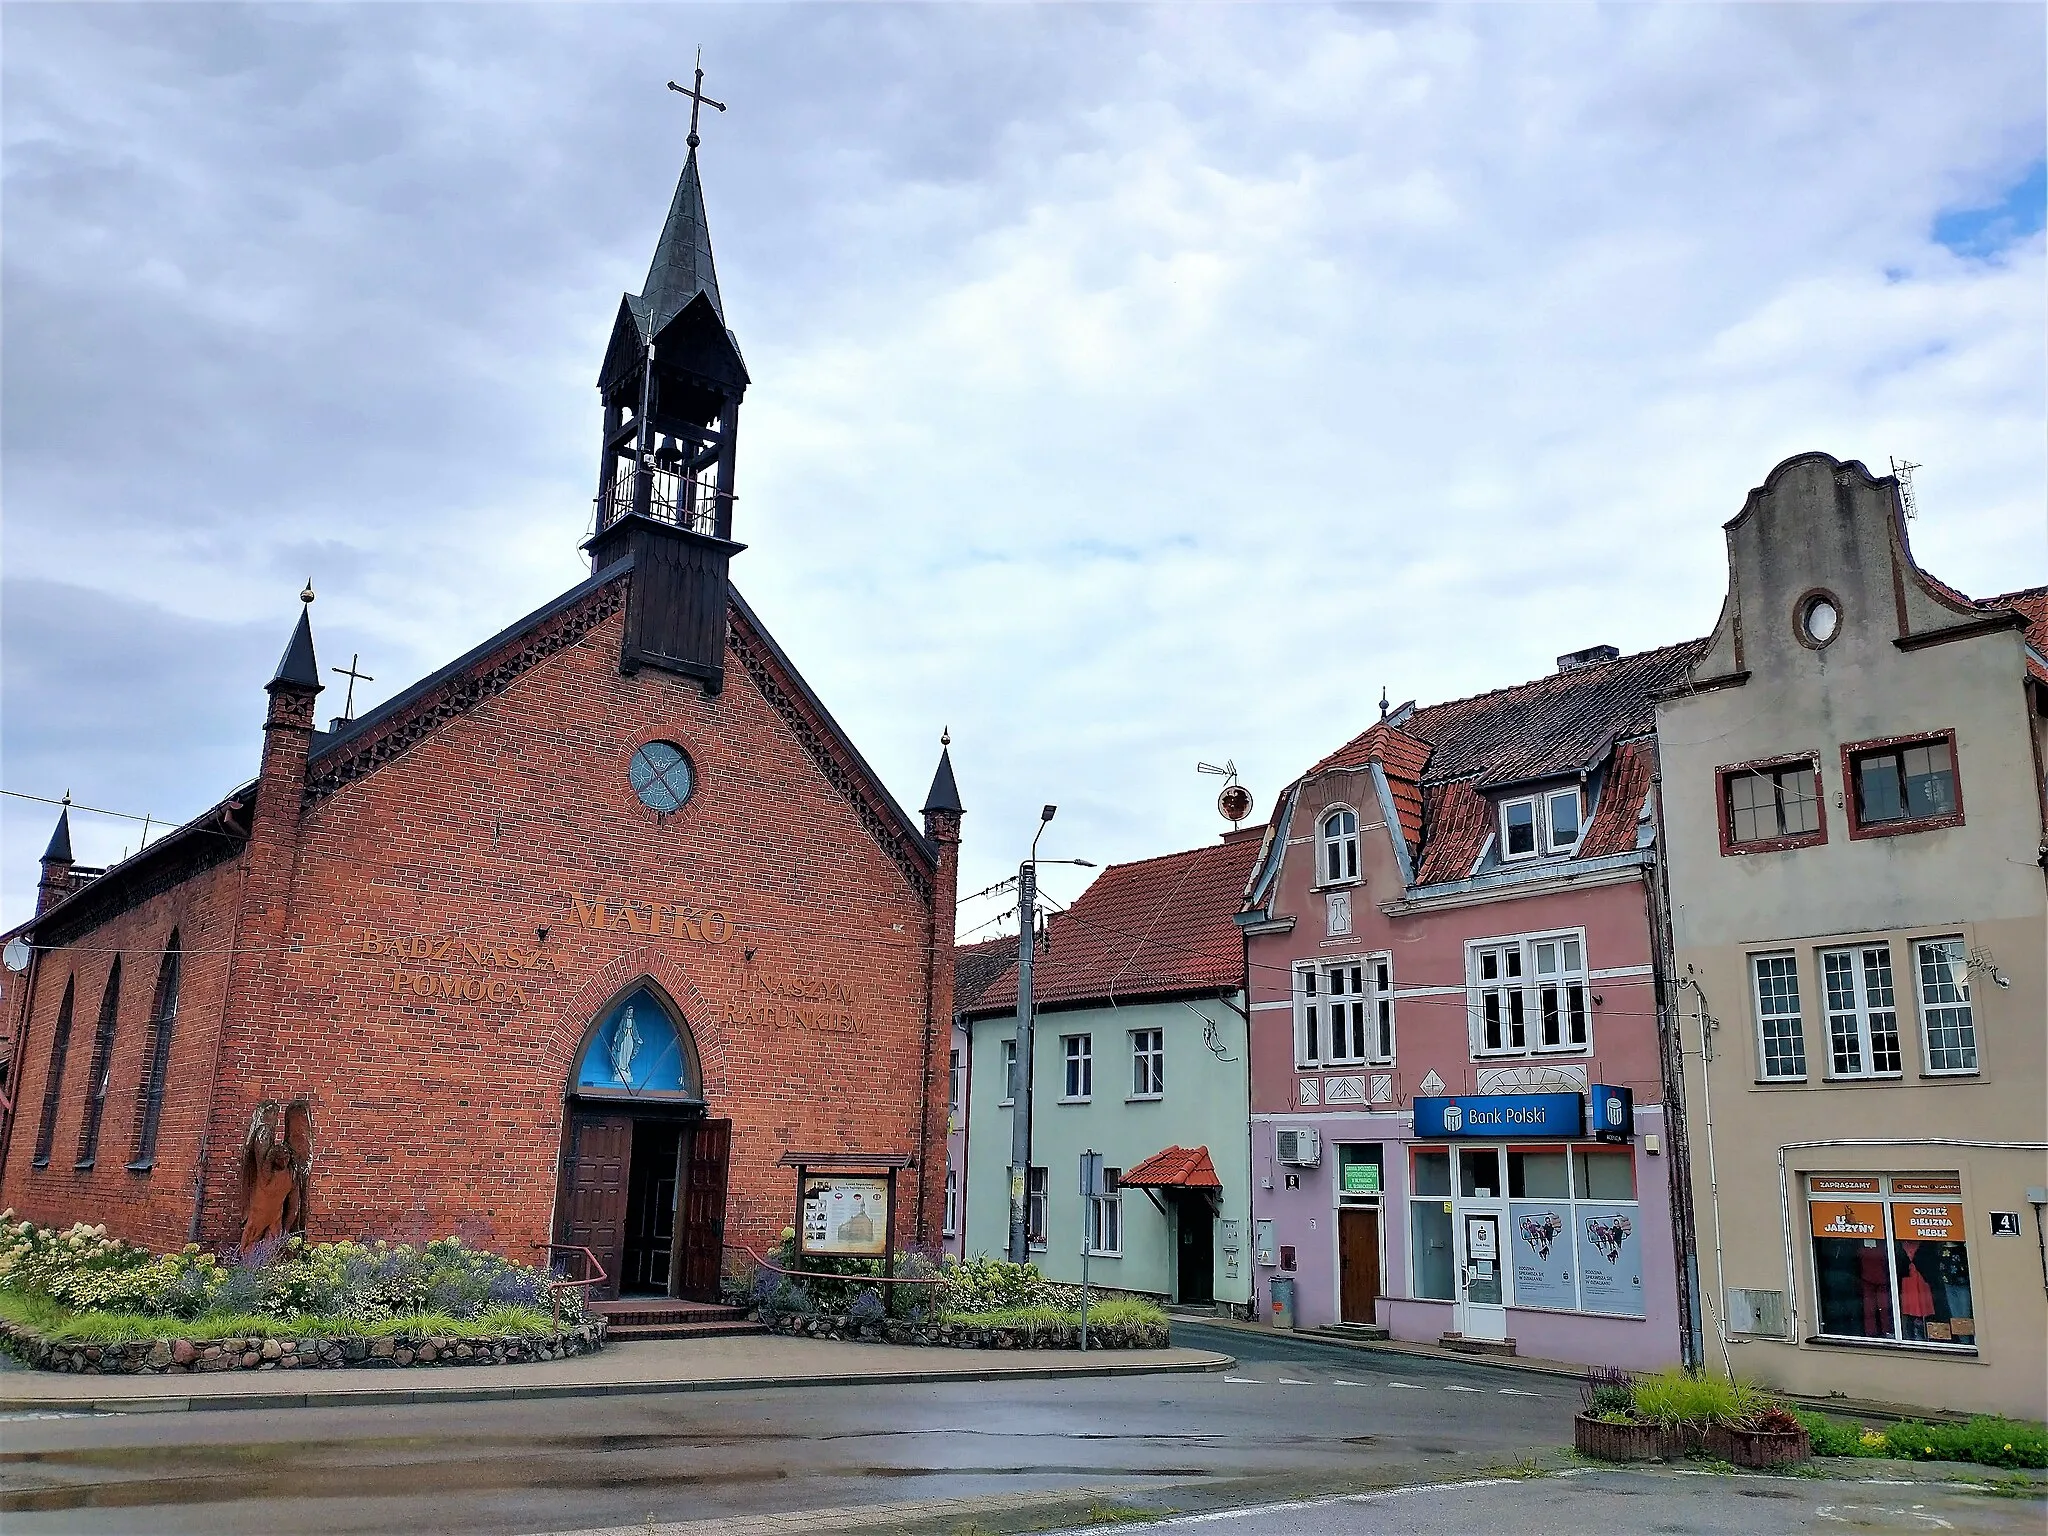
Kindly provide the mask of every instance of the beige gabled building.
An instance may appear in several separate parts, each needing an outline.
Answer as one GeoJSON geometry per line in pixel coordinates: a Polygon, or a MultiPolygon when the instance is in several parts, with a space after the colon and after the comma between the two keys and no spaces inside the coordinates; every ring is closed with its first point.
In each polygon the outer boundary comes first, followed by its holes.
{"type": "Polygon", "coordinates": [[[2044,978],[2044,741],[2048,741],[2047,588],[1973,601],[1918,569],[1897,481],[1817,452],[1780,463],[1726,527],[1729,579],[1722,614],[1686,685],[1658,705],[1678,1048],[1682,1065],[1701,1352],[1708,1365],[1795,1391],[2048,1417],[2048,1262],[2040,1229],[2048,1196],[2048,983],[2044,978]]]}

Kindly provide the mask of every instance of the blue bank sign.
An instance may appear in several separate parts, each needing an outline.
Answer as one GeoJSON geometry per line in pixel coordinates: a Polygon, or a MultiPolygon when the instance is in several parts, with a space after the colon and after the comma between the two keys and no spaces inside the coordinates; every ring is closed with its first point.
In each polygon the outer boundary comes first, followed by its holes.
{"type": "Polygon", "coordinates": [[[1584,1101],[1578,1093],[1426,1097],[1414,1098],[1414,1134],[1416,1138],[1467,1137],[1501,1139],[1581,1136],[1584,1132],[1584,1101]]]}

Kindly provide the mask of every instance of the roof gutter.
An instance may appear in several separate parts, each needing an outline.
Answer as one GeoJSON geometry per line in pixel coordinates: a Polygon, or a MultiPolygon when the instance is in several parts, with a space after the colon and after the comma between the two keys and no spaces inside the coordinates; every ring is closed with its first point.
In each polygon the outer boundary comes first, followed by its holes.
{"type": "Polygon", "coordinates": [[[1389,916],[1450,908],[1627,882],[1637,879],[1639,869],[1651,860],[1650,850],[1638,849],[1577,862],[1542,874],[1524,870],[1494,871],[1455,882],[1447,882],[1416,888],[1397,900],[1380,905],[1380,911],[1389,916]]]}

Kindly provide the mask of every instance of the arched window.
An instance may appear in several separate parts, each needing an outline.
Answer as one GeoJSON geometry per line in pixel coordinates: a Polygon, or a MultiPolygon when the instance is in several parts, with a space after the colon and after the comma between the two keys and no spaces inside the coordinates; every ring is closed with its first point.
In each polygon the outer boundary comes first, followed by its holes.
{"type": "Polygon", "coordinates": [[[112,1049],[117,1026],[121,963],[118,955],[112,964],[98,1020],[81,1124],[76,1169],[89,1169],[94,1165],[111,1068],[112,1049]]]}
{"type": "Polygon", "coordinates": [[[153,1166],[155,1148],[165,1091],[173,1030],[177,1013],[181,962],[180,934],[174,928],[161,963],[150,1016],[150,1031],[137,1094],[136,1113],[130,1169],[140,1172],[153,1166]]]}
{"type": "Polygon", "coordinates": [[[32,1165],[38,1168],[48,1167],[54,1128],[72,1024],[75,977],[67,980],[52,1038],[50,1059],[43,1104],[32,1165]]]}
{"type": "Polygon", "coordinates": [[[1358,878],[1358,827],[1356,815],[1350,809],[1341,807],[1328,813],[1323,819],[1321,829],[1323,883],[1329,884],[1352,880],[1358,878]]]}
{"type": "Polygon", "coordinates": [[[591,1036],[578,1069],[573,1091],[585,1096],[647,1096],[694,1099],[699,1096],[695,1065],[680,1027],[650,989],[643,985],[615,1004],[591,1036]]]}

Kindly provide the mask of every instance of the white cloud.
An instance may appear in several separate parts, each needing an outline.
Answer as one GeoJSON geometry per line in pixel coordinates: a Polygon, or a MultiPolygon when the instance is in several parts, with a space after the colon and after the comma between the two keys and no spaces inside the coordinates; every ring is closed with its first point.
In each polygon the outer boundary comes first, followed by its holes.
{"type": "MultiPolygon", "coordinates": [[[[1041,801],[1062,803],[1055,841],[1099,861],[1187,845],[1217,827],[1195,759],[1234,756],[1260,799],[1372,717],[1380,688],[1427,701],[1521,680],[1583,644],[1656,645],[1705,631],[1721,594],[1720,526],[1777,459],[1804,449],[1923,460],[1918,546],[1930,569],[1974,592],[2041,578],[2043,242],[1966,262],[1930,242],[1937,211],[1999,196],[2040,152],[2040,15],[2023,9],[1548,8],[1373,11],[1277,9],[694,12],[732,112],[706,126],[705,170],[726,305],[755,375],[742,444],[739,582],[883,775],[915,806],[948,723],[969,809],[966,887],[989,883],[1021,853],[1041,801]]],[[[8,91],[12,294],[7,377],[10,574],[66,570],[80,515],[119,536],[81,580],[195,618],[288,623],[283,587],[323,561],[322,642],[370,652],[381,680],[419,674],[573,580],[592,474],[590,381],[619,285],[637,285],[674,171],[673,13],[444,11],[410,29],[270,21],[217,36],[190,18],[141,39],[90,12],[11,24],[8,91]],[[74,300],[111,282],[149,341],[142,439],[176,422],[168,477],[142,452],[91,470],[66,432],[125,338],[21,312],[74,300]],[[57,396],[23,414],[23,347],[56,367],[57,396]],[[135,56],[156,61],[139,99],[112,86],[135,56]],[[181,90],[184,65],[233,56],[181,90]]],[[[9,820],[5,893],[17,914],[42,834],[9,820]]],[[[58,732],[35,715],[10,720],[10,782],[20,737],[58,732]]]]}

